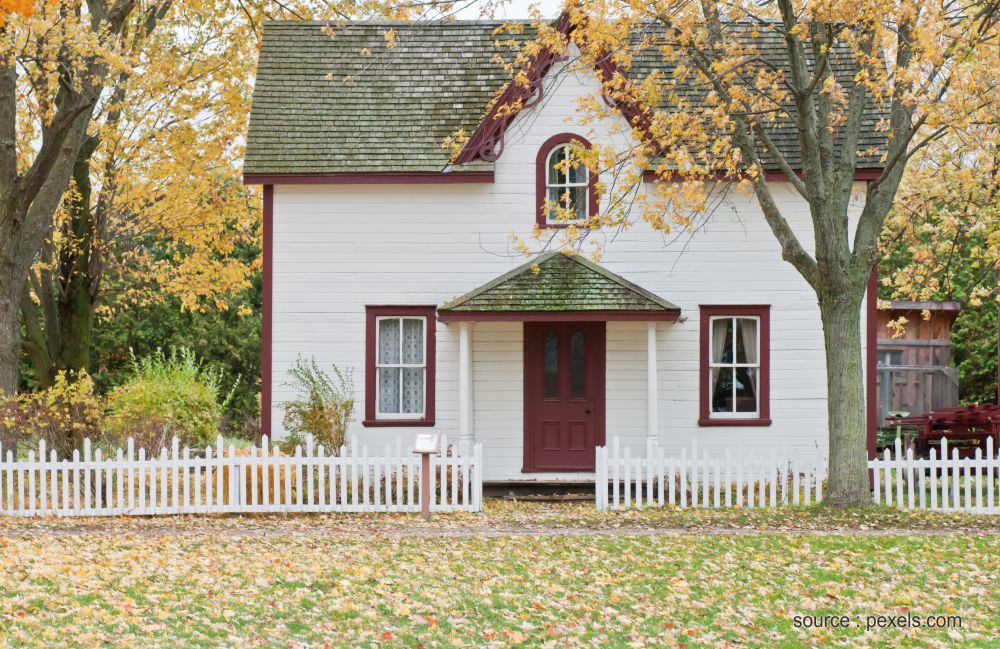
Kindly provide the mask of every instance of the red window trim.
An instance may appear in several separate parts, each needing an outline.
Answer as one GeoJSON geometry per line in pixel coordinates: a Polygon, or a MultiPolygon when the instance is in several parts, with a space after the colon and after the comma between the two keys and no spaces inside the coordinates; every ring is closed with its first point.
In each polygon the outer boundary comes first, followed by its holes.
{"type": "Polygon", "coordinates": [[[436,305],[366,305],[365,357],[365,417],[361,425],[367,427],[429,427],[435,425],[436,343],[436,305]],[[378,419],[376,404],[376,321],[379,316],[422,316],[426,318],[426,333],[427,347],[425,351],[427,367],[425,386],[425,408],[424,417],[419,419],[378,419]]]}
{"type": "Polygon", "coordinates": [[[700,305],[699,374],[699,426],[771,426],[769,402],[770,380],[770,305],[700,305]],[[709,386],[710,375],[709,368],[709,329],[710,319],[714,316],[757,316],[760,320],[760,371],[759,416],[746,418],[711,418],[709,386]]]}
{"type": "MultiPolygon", "coordinates": [[[[570,223],[551,224],[547,222],[545,206],[546,198],[546,164],[547,158],[552,149],[562,144],[575,141],[588,150],[593,145],[585,138],[575,133],[561,133],[548,138],[539,149],[536,158],[536,223],[542,228],[556,228],[567,227],[570,223]]],[[[599,197],[597,193],[598,174],[590,173],[589,186],[588,217],[597,214],[599,209],[599,197]]]]}

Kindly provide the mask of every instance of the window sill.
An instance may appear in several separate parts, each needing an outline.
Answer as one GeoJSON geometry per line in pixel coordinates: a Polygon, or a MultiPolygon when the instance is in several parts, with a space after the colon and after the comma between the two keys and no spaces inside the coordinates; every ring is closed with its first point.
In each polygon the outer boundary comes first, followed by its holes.
{"type": "Polygon", "coordinates": [[[707,418],[703,417],[698,419],[698,425],[703,427],[726,426],[770,426],[773,421],[769,418],[707,418]]]}
{"type": "Polygon", "coordinates": [[[561,229],[573,226],[590,229],[590,218],[583,220],[575,221],[557,222],[553,223],[545,222],[538,222],[540,229],[561,229]]]}
{"type": "Polygon", "coordinates": [[[406,419],[366,419],[361,422],[364,427],[431,427],[435,425],[435,421],[431,419],[410,420],[406,419]]]}

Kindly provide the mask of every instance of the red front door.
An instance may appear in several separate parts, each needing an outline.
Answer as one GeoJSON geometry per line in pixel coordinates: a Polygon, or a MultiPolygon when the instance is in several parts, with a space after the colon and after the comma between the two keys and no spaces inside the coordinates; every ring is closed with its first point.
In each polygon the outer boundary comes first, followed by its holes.
{"type": "Polygon", "coordinates": [[[524,471],[592,471],[595,467],[595,447],[604,444],[605,326],[603,322],[591,323],[524,323],[524,405],[525,411],[524,434],[524,471]]]}

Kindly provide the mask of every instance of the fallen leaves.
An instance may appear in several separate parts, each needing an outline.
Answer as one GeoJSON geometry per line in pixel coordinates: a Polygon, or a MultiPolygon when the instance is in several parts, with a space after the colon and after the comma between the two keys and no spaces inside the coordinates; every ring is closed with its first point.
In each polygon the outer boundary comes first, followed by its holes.
{"type": "Polygon", "coordinates": [[[0,521],[0,646],[49,647],[70,636],[82,647],[109,645],[145,647],[370,646],[616,646],[763,647],[835,644],[846,646],[994,646],[1000,634],[999,535],[984,533],[994,524],[985,519],[907,519],[892,512],[764,514],[659,511],[596,515],[582,507],[537,507],[491,503],[483,516],[438,516],[428,524],[407,516],[319,516],[0,521]],[[959,614],[962,629],[795,629],[793,615],[924,615],[959,614]],[[861,520],[874,527],[933,522],[982,527],[979,534],[829,534],[832,525],[852,525],[861,520]],[[744,531],[764,524],[823,528],[822,533],[744,531]],[[694,533],[649,533],[686,524],[694,533]]]}

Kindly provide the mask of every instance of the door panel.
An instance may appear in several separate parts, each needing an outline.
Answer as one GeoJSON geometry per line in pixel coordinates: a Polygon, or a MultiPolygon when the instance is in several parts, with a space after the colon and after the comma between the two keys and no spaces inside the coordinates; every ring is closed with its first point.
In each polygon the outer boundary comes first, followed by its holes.
{"type": "Polygon", "coordinates": [[[604,443],[605,323],[524,323],[524,401],[525,405],[524,471],[593,471],[595,464],[595,447],[604,443]]]}

